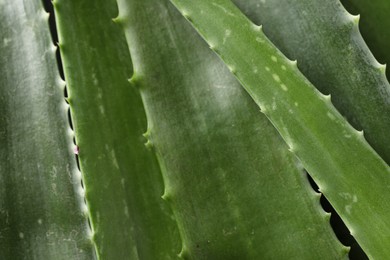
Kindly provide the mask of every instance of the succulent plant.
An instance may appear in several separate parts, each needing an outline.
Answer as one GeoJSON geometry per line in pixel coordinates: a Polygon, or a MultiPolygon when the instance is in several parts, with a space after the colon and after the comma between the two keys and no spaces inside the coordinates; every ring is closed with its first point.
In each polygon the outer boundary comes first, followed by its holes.
{"type": "Polygon", "coordinates": [[[328,259],[355,258],[386,259],[390,257],[390,127],[390,88],[386,75],[386,67],[378,62],[371,52],[383,63],[389,60],[388,29],[390,4],[384,0],[371,2],[342,0],[353,13],[362,13],[362,23],[347,11],[338,0],[321,1],[255,0],[98,0],[94,1],[62,0],[46,1],[0,0],[0,206],[0,259],[328,259]],[[331,216],[319,203],[326,198],[333,208],[332,216],[339,216],[349,230],[341,231],[329,221],[331,216]],[[352,251],[341,237],[349,233],[356,239],[352,251]],[[363,38],[358,29],[361,23],[363,38]]]}

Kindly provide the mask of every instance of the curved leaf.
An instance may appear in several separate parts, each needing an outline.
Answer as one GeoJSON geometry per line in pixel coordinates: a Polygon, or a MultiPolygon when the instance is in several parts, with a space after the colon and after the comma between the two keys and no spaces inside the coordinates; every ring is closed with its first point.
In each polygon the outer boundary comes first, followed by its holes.
{"type": "Polygon", "coordinates": [[[55,48],[51,42],[48,24],[48,14],[44,12],[41,0],[27,1],[17,0],[13,1],[0,1],[0,29],[1,33],[0,48],[0,199],[0,259],[92,259],[94,255],[88,224],[82,208],[84,204],[83,200],[80,175],[73,152],[72,133],[68,125],[67,111],[68,107],[63,97],[64,84],[59,76],[55,56],[55,48]]]}
{"type": "Polygon", "coordinates": [[[117,13],[117,6],[115,0],[105,0],[95,1],[93,5],[84,1],[74,0],[58,0],[54,2],[59,33],[60,47],[68,89],[72,117],[79,149],[80,165],[83,174],[91,220],[94,232],[93,237],[99,257],[103,259],[174,259],[180,248],[180,239],[176,224],[168,205],[161,198],[163,191],[162,177],[154,154],[146,149],[144,145],[145,139],[142,135],[146,128],[146,119],[141,99],[137,90],[129,87],[127,77],[131,71],[131,62],[123,31],[111,20],[117,13]]]}
{"type": "MultiPolygon", "coordinates": [[[[364,38],[373,53],[381,63],[390,63],[390,52],[389,48],[390,36],[390,15],[389,17],[390,9],[390,2],[386,0],[374,0],[370,1],[360,0],[340,0],[352,14],[360,15],[361,21],[359,27],[364,38]]],[[[387,68],[387,77],[390,78],[390,70],[387,68]]]]}
{"type": "Polygon", "coordinates": [[[303,0],[299,1],[283,0],[269,0],[263,2],[259,0],[245,1],[234,0],[237,4],[251,19],[255,24],[262,24],[265,35],[289,58],[293,60],[298,60],[298,67],[317,89],[324,93],[332,95],[332,102],[342,115],[357,129],[363,129],[367,140],[384,160],[390,163],[390,121],[388,116],[390,112],[390,86],[385,75],[385,68],[377,62],[366,45],[359,32],[358,25],[359,19],[348,14],[338,0],[323,1],[319,0],[303,0]]]}
{"type": "Polygon", "coordinates": [[[389,257],[390,237],[390,169],[366,142],[362,133],[355,130],[335,109],[330,101],[330,96],[325,96],[318,92],[303,76],[296,67],[296,63],[289,60],[272,45],[262,32],[260,27],[252,23],[229,0],[200,0],[195,2],[188,0],[172,0],[180,11],[200,32],[212,48],[217,52],[260,107],[262,112],[271,120],[289,146],[291,151],[299,157],[305,167],[319,186],[369,257],[381,259],[389,257]]]}
{"type": "Polygon", "coordinates": [[[148,121],[148,143],[157,153],[165,182],[164,199],[171,203],[177,219],[183,241],[183,246],[180,256],[187,259],[315,259],[336,259],[344,257],[347,251],[339,242],[330,228],[327,216],[320,207],[318,198],[310,187],[302,168],[292,154],[288,152],[287,147],[274,128],[258,110],[255,104],[230,73],[168,1],[154,0],[134,1],[118,0],[120,15],[114,20],[124,27],[134,64],[134,73],[130,84],[139,88],[146,109],[148,121]]]}

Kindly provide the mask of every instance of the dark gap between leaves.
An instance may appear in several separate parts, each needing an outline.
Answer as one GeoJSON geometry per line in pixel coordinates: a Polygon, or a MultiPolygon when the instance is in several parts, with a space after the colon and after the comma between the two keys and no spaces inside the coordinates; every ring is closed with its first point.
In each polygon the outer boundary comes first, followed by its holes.
{"type": "MultiPolygon", "coordinates": [[[[54,45],[58,46],[58,35],[57,28],[55,22],[55,16],[53,6],[51,0],[42,0],[44,7],[45,11],[49,13],[50,14],[49,19],[49,26],[52,39],[54,45]]],[[[65,77],[64,74],[62,61],[60,52],[59,48],[56,49],[56,59],[60,77],[65,81],[65,77]]],[[[68,109],[67,113],[68,117],[69,127],[74,131],[70,109],[68,109]]],[[[67,101],[68,96],[69,98],[67,88],[66,86],[64,89],[64,96],[65,102],[69,104],[68,99],[67,101]]],[[[78,154],[75,154],[76,164],[79,171],[81,171],[80,168],[80,162],[78,154]]],[[[92,227],[91,222],[89,217],[88,216],[87,221],[88,225],[90,229],[92,231],[92,227]]],[[[85,188],[83,179],[81,179],[80,183],[83,190],[85,190],[85,188]]],[[[75,135],[72,140],[74,144],[76,146],[76,142],[75,135]]],[[[83,201],[87,206],[87,202],[85,196],[84,195],[83,201]]]]}
{"type": "MultiPolygon", "coordinates": [[[[349,258],[352,260],[368,260],[368,257],[350,233],[348,229],[340,217],[323,194],[321,194],[320,203],[325,212],[331,213],[330,222],[332,228],[336,236],[342,244],[351,248],[349,254],[349,258]]],[[[320,193],[318,186],[308,173],[306,173],[308,179],[311,186],[315,192],[320,193]]]]}

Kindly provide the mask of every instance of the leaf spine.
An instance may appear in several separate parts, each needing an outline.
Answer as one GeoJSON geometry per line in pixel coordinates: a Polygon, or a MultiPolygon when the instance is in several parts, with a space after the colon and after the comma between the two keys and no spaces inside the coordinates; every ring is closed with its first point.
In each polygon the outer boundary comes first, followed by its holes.
{"type": "Polygon", "coordinates": [[[134,72],[131,78],[129,80],[128,78],[128,82],[131,83],[129,84],[136,88],[139,88],[140,86],[140,81],[141,81],[139,76],[134,72]]]}
{"type": "Polygon", "coordinates": [[[42,16],[45,21],[48,21],[50,16],[50,13],[47,12],[43,10],[42,12],[42,16]]]}
{"type": "Polygon", "coordinates": [[[295,147],[293,145],[289,145],[288,151],[292,153],[295,153],[296,151],[295,147]]]}
{"type": "Polygon", "coordinates": [[[364,130],[359,130],[361,131],[357,130],[356,130],[359,137],[363,137],[364,139],[364,130]]]}
{"type": "Polygon", "coordinates": [[[260,25],[252,24],[252,28],[256,31],[261,32],[262,30],[262,25],[260,25]]]}
{"type": "Polygon", "coordinates": [[[57,7],[58,5],[58,0],[52,0],[52,3],[53,7],[57,7]]]}
{"type": "Polygon", "coordinates": [[[260,104],[259,106],[260,110],[261,113],[266,114],[268,112],[265,106],[264,106],[260,104]]]}
{"type": "Polygon", "coordinates": [[[229,66],[228,64],[228,68],[233,74],[237,74],[235,73],[237,72],[234,66],[229,66]]]}
{"type": "Polygon", "coordinates": [[[189,253],[188,250],[184,244],[183,243],[182,248],[179,254],[178,255],[179,258],[187,259],[189,257],[189,253]]]}
{"type": "Polygon", "coordinates": [[[124,19],[123,19],[118,15],[117,17],[113,18],[112,19],[113,22],[120,25],[123,25],[124,19]]]}
{"type": "Polygon", "coordinates": [[[172,198],[171,197],[166,190],[165,190],[163,195],[161,197],[163,200],[168,201],[172,198]]]}
{"type": "Polygon", "coordinates": [[[144,144],[147,149],[152,149],[153,147],[153,146],[152,142],[148,139],[146,143],[144,144]]]}
{"type": "Polygon", "coordinates": [[[326,221],[330,221],[331,215],[332,214],[328,212],[324,212],[324,217],[326,221]]]}
{"type": "Polygon", "coordinates": [[[387,65],[388,64],[379,64],[379,69],[382,73],[386,73],[387,65]]]}
{"type": "Polygon", "coordinates": [[[313,189],[314,193],[313,195],[317,200],[321,200],[320,199],[322,195],[322,194],[314,190],[313,189]]]}
{"type": "Polygon", "coordinates": [[[355,25],[358,25],[360,20],[360,14],[356,15],[351,15],[351,18],[352,20],[355,25]]]}
{"type": "Polygon", "coordinates": [[[145,137],[146,139],[150,138],[150,130],[149,129],[144,133],[142,134],[144,138],[145,137]]]}
{"type": "Polygon", "coordinates": [[[83,215],[86,217],[90,216],[88,214],[88,207],[86,203],[83,203],[81,206],[81,210],[83,215]]]}
{"type": "Polygon", "coordinates": [[[190,19],[190,16],[188,12],[186,11],[182,11],[182,15],[188,20],[190,19]]]}
{"type": "Polygon", "coordinates": [[[323,95],[325,94],[322,95],[325,101],[329,103],[331,103],[331,94],[323,95]]]}
{"type": "Polygon", "coordinates": [[[64,88],[65,88],[66,84],[66,83],[59,75],[56,80],[59,87],[64,88]]]}
{"type": "Polygon", "coordinates": [[[51,50],[53,54],[54,53],[57,51],[58,47],[57,45],[52,44],[50,48],[50,52],[51,50]]]}
{"type": "Polygon", "coordinates": [[[297,67],[297,60],[289,60],[288,58],[289,63],[293,66],[297,67]]]}

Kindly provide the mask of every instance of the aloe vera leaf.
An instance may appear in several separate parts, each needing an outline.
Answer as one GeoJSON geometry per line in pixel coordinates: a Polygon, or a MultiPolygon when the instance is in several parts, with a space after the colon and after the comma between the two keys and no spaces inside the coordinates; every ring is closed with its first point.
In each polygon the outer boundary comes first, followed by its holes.
{"type": "Polygon", "coordinates": [[[330,96],[325,96],[318,92],[296,67],[296,63],[289,60],[267,39],[259,26],[253,24],[232,2],[224,0],[215,0],[211,1],[201,0],[195,2],[187,0],[172,1],[181,12],[193,25],[220,56],[240,81],[244,87],[277,129],[289,146],[291,151],[299,157],[302,163],[319,186],[321,190],[344,221],[353,235],[369,257],[380,259],[389,258],[390,236],[390,169],[366,142],[362,133],[356,130],[336,111],[330,100],[330,96]]]}
{"type": "Polygon", "coordinates": [[[63,94],[64,85],[59,75],[55,57],[55,48],[51,41],[48,23],[48,14],[44,12],[41,0],[31,1],[0,1],[0,147],[0,259],[92,259],[94,255],[87,220],[82,210],[84,204],[83,198],[79,193],[81,182],[73,152],[72,135],[68,124],[67,107],[63,94]]]}
{"type": "Polygon", "coordinates": [[[347,251],[339,242],[333,233],[328,222],[329,216],[324,213],[319,204],[318,198],[309,185],[302,168],[268,120],[258,110],[256,105],[224,66],[169,1],[154,0],[134,1],[119,0],[119,16],[114,20],[124,27],[134,65],[134,74],[130,83],[139,89],[144,102],[148,120],[148,130],[146,135],[158,156],[165,183],[164,199],[171,203],[178,222],[183,244],[180,256],[186,259],[338,259],[345,257],[347,251]],[[276,250],[274,245],[283,245],[276,250]]]}
{"type": "Polygon", "coordinates": [[[300,1],[278,0],[268,0],[263,2],[259,0],[245,1],[235,0],[235,2],[248,16],[255,24],[262,24],[265,35],[289,58],[293,60],[298,60],[298,67],[321,93],[331,94],[334,105],[347,120],[357,129],[363,129],[367,140],[386,162],[390,164],[390,122],[389,118],[390,110],[390,86],[385,75],[385,67],[377,62],[366,45],[359,32],[358,25],[359,19],[348,14],[338,0],[321,1],[305,0],[300,1]]]}
{"type": "Polygon", "coordinates": [[[118,14],[116,0],[109,1],[105,0],[95,1],[93,5],[79,0],[56,0],[54,4],[59,35],[60,47],[68,89],[71,112],[79,150],[80,166],[83,173],[87,199],[94,233],[93,237],[100,259],[174,259],[180,249],[180,237],[169,206],[161,197],[163,190],[162,178],[155,155],[145,147],[143,134],[147,128],[145,114],[139,92],[128,85],[128,77],[132,68],[128,50],[122,29],[111,20],[118,14]]]}
{"type": "MultiPolygon", "coordinates": [[[[346,6],[347,10],[356,15],[360,15],[361,19],[359,24],[359,28],[367,44],[380,63],[390,63],[390,52],[389,48],[390,36],[390,15],[389,17],[390,9],[390,2],[387,0],[374,0],[370,1],[358,0],[340,0],[346,6]]],[[[390,79],[390,71],[387,67],[387,78],[390,79]]]]}

